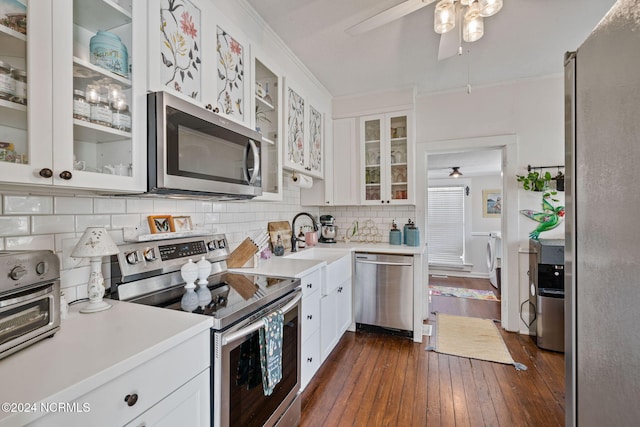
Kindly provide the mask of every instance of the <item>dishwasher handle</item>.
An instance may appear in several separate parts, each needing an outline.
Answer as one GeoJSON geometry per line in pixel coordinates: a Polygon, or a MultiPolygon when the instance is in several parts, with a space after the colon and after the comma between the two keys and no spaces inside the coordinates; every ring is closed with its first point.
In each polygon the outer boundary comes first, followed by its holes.
{"type": "Polygon", "coordinates": [[[379,265],[398,266],[411,266],[414,264],[410,263],[397,262],[379,261],[372,261],[356,259],[356,263],[369,264],[379,265]]]}

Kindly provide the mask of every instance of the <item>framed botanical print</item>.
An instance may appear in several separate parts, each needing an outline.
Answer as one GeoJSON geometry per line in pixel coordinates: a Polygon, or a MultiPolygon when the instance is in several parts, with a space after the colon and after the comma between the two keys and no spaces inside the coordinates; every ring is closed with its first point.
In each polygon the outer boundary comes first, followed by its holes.
{"type": "Polygon", "coordinates": [[[221,112],[229,116],[236,117],[240,122],[244,121],[244,115],[246,110],[244,88],[244,82],[245,78],[244,71],[245,62],[244,55],[244,48],[237,40],[219,26],[217,26],[217,105],[221,112]]]}
{"type": "Polygon", "coordinates": [[[285,161],[297,165],[304,165],[305,159],[305,150],[304,146],[305,140],[305,123],[304,119],[305,101],[293,88],[287,86],[285,96],[286,107],[285,142],[285,161]]]}
{"type": "Polygon", "coordinates": [[[483,205],[483,217],[490,218],[499,218],[501,215],[502,205],[501,190],[498,189],[494,190],[483,190],[482,207],[483,205]]]}
{"type": "Polygon", "coordinates": [[[160,0],[160,24],[159,29],[160,33],[160,77],[162,85],[196,100],[200,100],[201,92],[201,12],[190,0],[160,0]]]}

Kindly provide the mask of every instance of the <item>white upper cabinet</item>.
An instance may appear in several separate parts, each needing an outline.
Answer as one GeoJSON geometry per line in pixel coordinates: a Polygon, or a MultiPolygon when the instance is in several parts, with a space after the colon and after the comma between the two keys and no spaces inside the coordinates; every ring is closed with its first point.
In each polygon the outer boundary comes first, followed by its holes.
{"type": "Polygon", "coordinates": [[[17,1],[14,8],[3,9],[0,13],[3,19],[0,25],[0,91],[0,180],[7,183],[52,184],[52,176],[39,176],[39,169],[52,167],[52,119],[51,115],[52,103],[52,58],[51,43],[52,23],[51,18],[52,4],[48,1],[38,2],[30,0],[23,9],[17,1]],[[24,81],[16,82],[15,77],[18,73],[26,83],[26,88],[24,81]],[[14,18],[8,19],[3,13],[11,13],[14,18]]]}
{"type": "Polygon", "coordinates": [[[146,21],[142,18],[135,33],[132,28],[135,16],[144,17],[144,5],[137,4],[134,11],[132,2],[103,0],[59,0],[48,2],[30,0],[27,4],[27,34],[22,44],[27,53],[20,58],[20,49],[6,53],[12,67],[26,69],[27,95],[22,110],[13,108],[11,117],[1,124],[2,141],[13,145],[12,165],[0,164],[0,181],[98,190],[137,191],[143,189],[146,179],[146,102],[143,83],[136,89],[147,73],[144,61],[134,67],[135,73],[130,73],[130,59],[145,41],[146,21]]]}
{"type": "Polygon", "coordinates": [[[413,171],[414,148],[414,138],[412,130],[411,114],[407,111],[361,117],[360,122],[360,132],[361,186],[361,204],[414,204],[413,171]]]}
{"type": "Polygon", "coordinates": [[[304,96],[297,87],[286,82],[283,98],[285,103],[284,132],[284,157],[283,166],[287,169],[309,175],[316,178],[324,179],[324,140],[325,136],[324,117],[318,106],[304,96]]]}

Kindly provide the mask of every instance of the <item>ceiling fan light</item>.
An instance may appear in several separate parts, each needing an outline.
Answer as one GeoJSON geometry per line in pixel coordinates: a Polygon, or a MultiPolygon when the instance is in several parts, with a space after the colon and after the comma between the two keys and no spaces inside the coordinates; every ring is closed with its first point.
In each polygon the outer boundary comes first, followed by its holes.
{"type": "Polygon", "coordinates": [[[434,31],[439,34],[443,34],[451,30],[455,27],[455,8],[453,0],[441,0],[437,4],[435,8],[434,15],[434,31]]]}
{"type": "Polygon", "coordinates": [[[479,0],[479,4],[480,14],[483,17],[488,17],[494,15],[500,11],[503,5],[503,0],[479,0]]]}
{"type": "Polygon", "coordinates": [[[466,42],[474,42],[482,38],[484,31],[484,24],[483,19],[479,12],[479,7],[477,2],[473,2],[468,8],[463,20],[463,40],[466,42]]]}

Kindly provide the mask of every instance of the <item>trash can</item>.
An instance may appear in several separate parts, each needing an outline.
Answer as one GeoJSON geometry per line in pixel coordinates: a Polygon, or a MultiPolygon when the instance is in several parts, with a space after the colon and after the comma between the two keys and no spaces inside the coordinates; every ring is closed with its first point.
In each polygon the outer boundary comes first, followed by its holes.
{"type": "Polygon", "coordinates": [[[538,288],[536,318],[537,316],[537,345],[541,348],[554,351],[564,352],[564,289],[548,288],[538,288]]]}

